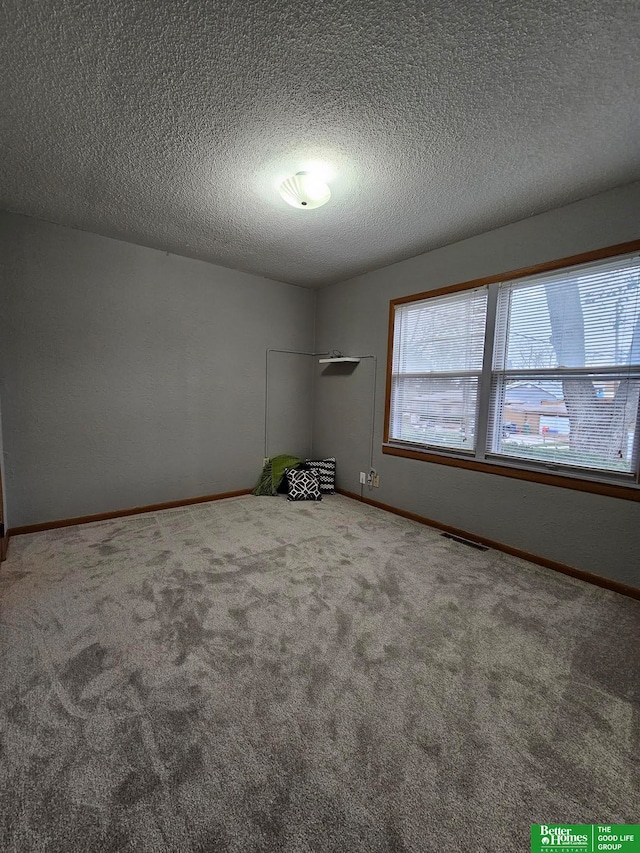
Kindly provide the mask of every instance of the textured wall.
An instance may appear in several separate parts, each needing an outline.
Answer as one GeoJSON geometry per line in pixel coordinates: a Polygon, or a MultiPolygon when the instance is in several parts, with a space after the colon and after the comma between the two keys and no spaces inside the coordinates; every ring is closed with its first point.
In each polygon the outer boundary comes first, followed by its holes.
{"type": "MultiPolygon", "coordinates": [[[[339,348],[347,354],[371,352],[378,355],[377,394],[374,465],[380,472],[381,487],[369,493],[375,499],[591,572],[640,586],[640,504],[476,472],[381,455],[389,299],[606,246],[640,237],[640,182],[403,262],[318,292],[317,349],[339,348]]],[[[359,492],[358,473],[368,465],[371,362],[363,362],[351,375],[326,376],[318,368],[315,387],[314,455],[337,455],[339,486],[359,492]]]]}
{"type": "MultiPolygon", "coordinates": [[[[303,289],[24,217],[1,214],[0,235],[4,245],[0,283],[3,319],[0,335],[0,392],[2,396],[9,524],[14,526],[250,487],[258,478],[263,456],[265,371],[265,350],[270,346],[309,350],[312,345],[315,293],[303,289]]],[[[291,419],[284,404],[271,412],[271,430],[283,447],[291,443],[292,452],[307,453],[310,437],[307,424],[291,419]]],[[[274,380],[297,393],[290,406],[310,409],[310,383],[301,381],[301,372],[308,376],[308,359],[288,360],[274,365],[274,380]]]]}

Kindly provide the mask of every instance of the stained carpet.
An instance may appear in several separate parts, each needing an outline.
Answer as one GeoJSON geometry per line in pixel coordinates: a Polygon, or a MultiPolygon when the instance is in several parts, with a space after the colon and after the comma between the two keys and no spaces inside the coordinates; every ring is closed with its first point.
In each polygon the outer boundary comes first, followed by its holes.
{"type": "Polygon", "coordinates": [[[639,819],[640,603],[493,551],[479,552],[440,537],[436,531],[336,495],[317,504],[249,497],[14,538],[0,573],[0,850],[21,852],[182,851],[285,851],[291,853],[414,851],[518,853],[529,849],[530,823],[629,823],[639,819]]]}

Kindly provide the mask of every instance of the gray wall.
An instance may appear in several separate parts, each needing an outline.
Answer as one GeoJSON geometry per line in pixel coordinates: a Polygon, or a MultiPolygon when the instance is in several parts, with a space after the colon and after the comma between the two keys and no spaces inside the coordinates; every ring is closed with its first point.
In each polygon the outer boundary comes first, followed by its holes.
{"type": "MultiPolygon", "coordinates": [[[[542,556],[640,587],[640,504],[466,470],[381,455],[383,423],[389,299],[583,252],[640,237],[640,184],[636,183],[411,259],[319,291],[315,340],[318,350],[338,348],[346,354],[375,353],[378,358],[374,465],[380,473],[380,488],[364,494],[378,500],[542,556]]],[[[351,375],[326,375],[316,366],[313,455],[336,455],[339,486],[359,493],[358,473],[368,467],[369,449],[371,361],[361,363],[351,375]]]]}
{"type": "MultiPolygon", "coordinates": [[[[268,415],[266,456],[270,457],[285,453],[304,458],[310,456],[312,447],[313,383],[314,358],[290,353],[271,352],[269,356],[268,377],[268,415]]],[[[312,352],[311,347],[305,352],[312,352]]]]}
{"type": "MultiPolygon", "coordinates": [[[[313,342],[314,292],[166,253],[11,214],[0,214],[1,267],[0,390],[3,406],[8,522],[10,527],[252,487],[260,474],[264,442],[265,353],[268,346],[310,350],[313,342]]],[[[272,378],[282,393],[271,413],[272,449],[307,454],[310,442],[311,383],[300,378],[309,376],[309,359],[292,357],[272,365],[272,378]],[[306,420],[287,411],[286,389],[297,393],[289,402],[294,411],[305,411],[306,420]]]]}
{"type": "Polygon", "coordinates": [[[1,396],[0,398],[0,472],[2,499],[2,518],[4,519],[5,527],[8,527],[7,518],[7,512],[6,489],[4,472],[5,466],[3,439],[2,414],[1,403],[1,396]]]}

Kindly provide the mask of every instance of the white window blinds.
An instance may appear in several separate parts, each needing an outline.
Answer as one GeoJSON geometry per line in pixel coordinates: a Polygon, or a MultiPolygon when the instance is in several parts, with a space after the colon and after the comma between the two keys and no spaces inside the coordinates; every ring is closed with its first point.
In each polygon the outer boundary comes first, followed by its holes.
{"type": "Polygon", "coordinates": [[[499,289],[493,363],[490,425],[487,448],[490,453],[559,466],[593,469],[606,472],[630,473],[635,470],[635,437],[640,386],[640,258],[628,257],[500,285],[499,289]]]}
{"type": "Polygon", "coordinates": [[[399,305],[395,309],[391,396],[390,440],[422,444],[471,452],[475,449],[479,383],[482,372],[488,290],[481,288],[399,305]]]}
{"type": "Polygon", "coordinates": [[[553,471],[572,477],[638,485],[640,435],[637,428],[640,400],[640,254],[634,253],[522,278],[420,299],[392,302],[394,331],[390,385],[389,441],[421,447],[452,456],[465,456],[485,464],[553,471]]]}

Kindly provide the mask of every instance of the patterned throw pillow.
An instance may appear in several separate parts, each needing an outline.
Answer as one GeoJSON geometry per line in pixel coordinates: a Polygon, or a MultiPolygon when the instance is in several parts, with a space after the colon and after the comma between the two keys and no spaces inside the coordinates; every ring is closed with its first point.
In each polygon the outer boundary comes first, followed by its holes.
{"type": "Polygon", "coordinates": [[[314,471],[301,469],[287,469],[286,473],[289,487],[287,499],[290,501],[307,501],[309,500],[318,501],[322,500],[320,489],[318,474],[314,471]]]}
{"type": "Polygon", "coordinates": [[[305,468],[317,472],[319,476],[320,485],[320,489],[323,494],[335,494],[335,489],[336,457],[330,457],[320,460],[305,460],[305,468]]]}

